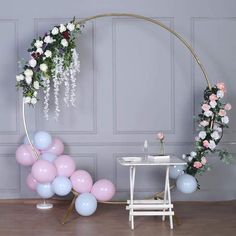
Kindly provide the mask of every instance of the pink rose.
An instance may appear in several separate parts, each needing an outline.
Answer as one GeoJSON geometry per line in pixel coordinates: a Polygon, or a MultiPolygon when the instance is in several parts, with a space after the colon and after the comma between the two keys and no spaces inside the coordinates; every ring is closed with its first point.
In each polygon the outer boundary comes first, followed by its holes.
{"type": "Polygon", "coordinates": [[[203,146],[206,148],[210,147],[209,146],[209,142],[206,140],[203,141],[203,146]]]}
{"type": "Polygon", "coordinates": [[[209,97],[210,101],[214,101],[218,99],[216,95],[215,94],[211,94],[209,97]]]}
{"type": "Polygon", "coordinates": [[[202,167],[203,166],[201,162],[197,161],[195,161],[193,166],[198,169],[202,167]]]}
{"type": "Polygon", "coordinates": [[[230,103],[227,103],[224,107],[224,109],[228,111],[232,109],[232,107],[230,103]]]}
{"type": "Polygon", "coordinates": [[[223,117],[224,116],[226,116],[226,111],[224,109],[220,109],[219,114],[219,115],[223,117]]]}
{"type": "Polygon", "coordinates": [[[202,110],[205,111],[209,111],[209,110],[211,107],[207,104],[203,104],[202,106],[202,110]]]}
{"type": "Polygon", "coordinates": [[[159,132],[158,134],[157,132],[157,138],[161,140],[159,141],[163,141],[165,137],[163,132],[159,132]]]}
{"type": "Polygon", "coordinates": [[[218,83],[216,84],[218,85],[216,85],[218,89],[223,91],[226,92],[226,88],[224,83],[220,82],[218,83]]]}

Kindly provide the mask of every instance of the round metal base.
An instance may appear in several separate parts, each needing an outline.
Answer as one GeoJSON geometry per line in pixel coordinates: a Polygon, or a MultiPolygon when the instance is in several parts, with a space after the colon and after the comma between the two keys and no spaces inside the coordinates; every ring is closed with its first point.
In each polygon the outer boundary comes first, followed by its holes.
{"type": "Polygon", "coordinates": [[[53,208],[53,204],[49,203],[38,203],[36,206],[36,208],[41,210],[45,210],[53,208]]]}

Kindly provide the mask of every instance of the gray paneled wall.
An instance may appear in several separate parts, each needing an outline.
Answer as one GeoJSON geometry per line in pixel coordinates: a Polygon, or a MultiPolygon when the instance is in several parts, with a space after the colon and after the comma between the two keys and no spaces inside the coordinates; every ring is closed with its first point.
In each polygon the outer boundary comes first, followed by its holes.
{"type": "MultiPolygon", "coordinates": [[[[198,113],[205,83],[202,75],[189,53],[180,42],[167,32],[157,26],[137,19],[112,17],[87,22],[83,33],[78,39],[78,48],[81,60],[81,73],[78,78],[77,107],[69,109],[61,106],[61,115],[58,122],[44,120],[41,102],[35,109],[26,109],[30,130],[46,130],[62,139],[66,144],[66,153],[74,157],[78,168],[85,169],[91,173],[94,179],[107,178],[113,181],[117,188],[116,200],[128,198],[128,170],[117,163],[117,158],[124,155],[142,155],[143,140],[148,139],[150,143],[150,153],[156,153],[159,147],[154,135],[161,129],[166,133],[166,151],[179,156],[191,150],[196,129],[192,116],[198,113]]],[[[236,44],[236,2],[232,0],[227,1],[193,0],[168,1],[146,0],[138,1],[130,0],[123,2],[113,0],[87,1],[51,1],[41,0],[36,9],[32,1],[16,2],[11,0],[2,4],[0,11],[0,50],[1,54],[0,69],[0,198],[37,197],[27,189],[25,181],[29,168],[20,167],[15,161],[14,152],[24,136],[22,124],[21,93],[15,91],[15,75],[17,71],[17,60],[23,57],[28,58],[27,49],[33,37],[42,34],[56,24],[69,21],[73,16],[80,18],[105,12],[133,12],[158,19],[181,34],[194,46],[207,70],[211,81],[224,81],[228,88],[227,100],[235,107],[236,68],[235,64],[236,44]]],[[[207,200],[234,199],[236,195],[236,165],[225,166],[214,156],[208,160],[215,166],[212,171],[199,178],[202,190],[190,195],[183,195],[175,191],[173,197],[177,200],[207,200]]],[[[137,172],[136,192],[137,196],[148,196],[157,191],[161,191],[163,187],[163,169],[149,168],[140,168],[137,172]]],[[[221,146],[229,149],[232,153],[236,153],[234,142],[236,138],[235,130],[236,124],[236,108],[230,114],[231,122],[221,146]]]]}

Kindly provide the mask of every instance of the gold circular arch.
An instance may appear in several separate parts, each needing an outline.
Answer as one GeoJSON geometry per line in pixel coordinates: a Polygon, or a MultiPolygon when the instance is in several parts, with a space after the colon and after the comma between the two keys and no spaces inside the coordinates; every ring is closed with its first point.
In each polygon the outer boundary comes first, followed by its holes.
{"type": "MultiPolygon", "coordinates": [[[[142,15],[129,13],[104,13],[106,14],[101,14],[88,17],[85,18],[81,20],[77,21],[77,23],[82,24],[86,23],[88,21],[100,18],[109,17],[114,17],[112,16],[119,17],[128,17],[140,19],[154,24],[159,26],[169,32],[181,41],[183,44],[190,52],[195,60],[195,61],[199,66],[202,72],[206,82],[210,90],[212,86],[210,82],[205,68],[202,63],[201,63],[199,58],[192,46],[178,33],[164,24],[160,21],[149,17],[146,17],[142,15]]],[[[23,118],[23,123],[25,132],[29,143],[34,152],[36,159],[37,157],[38,160],[39,156],[37,152],[30,139],[28,131],[26,119],[25,114],[25,105],[23,100],[22,114],[23,118]]]]}

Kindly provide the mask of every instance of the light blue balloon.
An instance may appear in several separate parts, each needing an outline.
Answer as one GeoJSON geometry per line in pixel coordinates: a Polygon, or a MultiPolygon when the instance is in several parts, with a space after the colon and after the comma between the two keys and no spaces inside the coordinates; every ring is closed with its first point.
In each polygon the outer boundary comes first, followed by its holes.
{"type": "Polygon", "coordinates": [[[42,160],[46,160],[50,162],[54,162],[54,161],[57,157],[55,154],[46,152],[46,153],[41,154],[41,158],[42,160]]]}
{"type": "Polygon", "coordinates": [[[192,176],[188,174],[182,174],[184,175],[180,175],[177,179],[177,183],[176,181],[177,188],[180,192],[188,194],[191,193],[195,192],[197,189],[197,183],[196,179],[192,176]]]}
{"type": "Polygon", "coordinates": [[[171,166],[169,172],[170,170],[169,174],[170,178],[177,179],[178,176],[183,173],[183,172],[186,168],[186,166],[182,165],[177,165],[175,166],[171,166]]]}
{"type": "Polygon", "coordinates": [[[50,134],[44,131],[41,131],[37,132],[34,136],[34,143],[36,148],[42,150],[46,149],[50,146],[52,142],[52,138],[50,134]]]}
{"type": "MultiPolygon", "coordinates": [[[[32,144],[34,144],[34,132],[30,132],[28,133],[29,137],[29,138],[32,144]]],[[[23,142],[25,144],[29,144],[29,142],[27,136],[25,135],[23,142]]]]}
{"type": "Polygon", "coordinates": [[[75,202],[75,206],[76,210],[80,215],[85,216],[89,216],[93,214],[96,210],[97,206],[97,201],[95,197],[90,193],[82,193],[82,194],[78,196],[75,202]]]}
{"type": "Polygon", "coordinates": [[[53,192],[52,185],[50,183],[42,184],[39,183],[38,185],[37,183],[36,190],[40,197],[45,198],[43,199],[51,198],[54,194],[54,190],[53,192]]]}
{"type": "Polygon", "coordinates": [[[52,187],[54,192],[58,195],[61,196],[65,196],[70,193],[70,192],[72,188],[72,184],[71,182],[67,177],[63,176],[59,176],[57,177],[56,177],[52,183],[52,187]]]}

